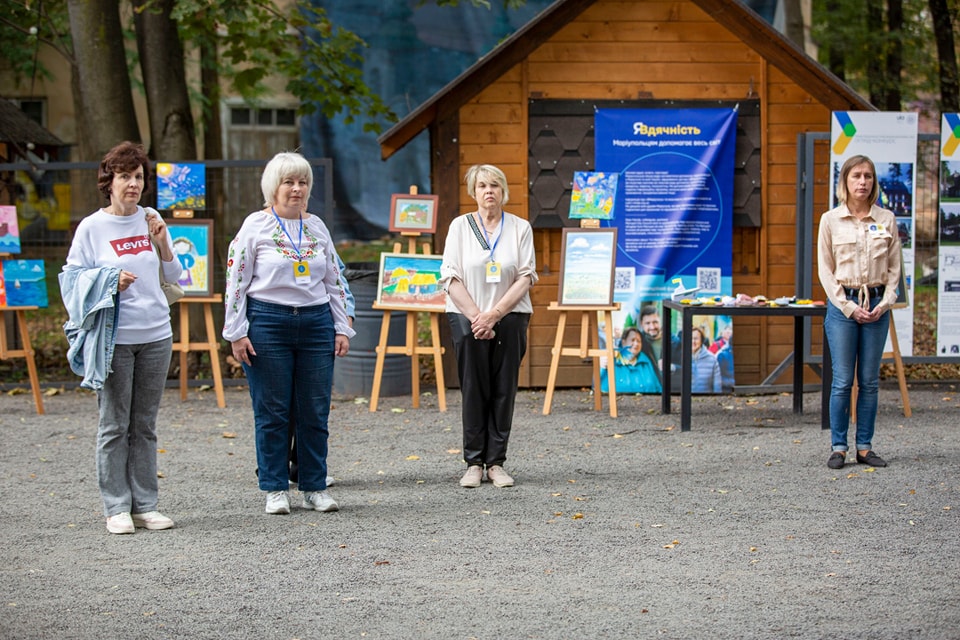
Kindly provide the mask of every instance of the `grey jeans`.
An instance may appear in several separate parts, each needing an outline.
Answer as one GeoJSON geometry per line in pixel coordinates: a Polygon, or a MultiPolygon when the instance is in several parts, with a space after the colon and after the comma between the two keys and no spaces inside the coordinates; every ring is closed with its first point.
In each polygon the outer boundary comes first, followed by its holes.
{"type": "Polygon", "coordinates": [[[141,513],[157,510],[158,501],[157,452],[156,420],[171,359],[172,338],[144,344],[116,345],[112,363],[112,369],[98,395],[100,417],[97,437],[96,464],[99,487],[103,503],[104,513],[107,517],[126,512],[141,513]]]}

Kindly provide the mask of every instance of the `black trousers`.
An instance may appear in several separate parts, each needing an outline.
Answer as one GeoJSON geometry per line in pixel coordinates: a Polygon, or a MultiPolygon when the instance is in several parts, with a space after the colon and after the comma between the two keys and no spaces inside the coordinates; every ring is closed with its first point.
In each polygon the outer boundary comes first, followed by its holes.
{"type": "Polygon", "coordinates": [[[529,313],[509,313],[495,327],[496,336],[490,340],[478,340],[474,338],[469,321],[463,314],[448,313],[461,387],[463,436],[463,456],[468,465],[501,465],[505,462],[512,422],[520,365],[526,350],[529,313]]]}

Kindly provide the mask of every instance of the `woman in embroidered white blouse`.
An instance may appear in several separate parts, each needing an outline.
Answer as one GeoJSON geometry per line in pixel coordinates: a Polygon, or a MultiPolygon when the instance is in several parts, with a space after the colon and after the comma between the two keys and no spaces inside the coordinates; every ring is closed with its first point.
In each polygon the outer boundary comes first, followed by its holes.
{"type": "Polygon", "coordinates": [[[334,512],[339,506],[326,490],[328,422],[335,356],[346,356],[353,333],[345,309],[345,292],[332,239],[321,218],[306,211],[313,181],[312,166],[298,153],[279,153],[267,164],[260,182],[266,206],[250,214],[229,246],[227,267],[226,308],[223,337],[231,343],[233,356],[244,366],[254,410],[259,487],[267,493],[265,511],[272,514],[289,514],[288,426],[296,415],[296,442],[299,467],[298,489],[303,493],[303,508],[334,512]]]}
{"type": "Polygon", "coordinates": [[[467,193],[477,202],[478,210],[457,217],[451,223],[445,243],[441,271],[441,284],[448,293],[446,309],[452,332],[461,386],[463,435],[463,456],[468,468],[460,482],[461,487],[480,487],[485,466],[488,479],[496,487],[513,486],[514,480],[503,470],[511,428],[520,364],[526,349],[526,334],[532,307],[528,290],[537,280],[532,228],[527,221],[502,210],[509,197],[506,175],[494,165],[475,165],[466,172],[467,193]]]}

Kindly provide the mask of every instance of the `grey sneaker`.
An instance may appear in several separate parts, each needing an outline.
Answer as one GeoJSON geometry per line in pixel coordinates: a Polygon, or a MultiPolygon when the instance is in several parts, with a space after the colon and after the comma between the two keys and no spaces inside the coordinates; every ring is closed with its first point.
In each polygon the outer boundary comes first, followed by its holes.
{"type": "Polygon", "coordinates": [[[135,531],[135,526],[130,514],[125,512],[111,516],[106,518],[106,529],[112,534],[133,534],[135,531]]]}
{"type": "Polygon", "coordinates": [[[476,488],[480,486],[482,480],[483,472],[482,467],[478,465],[470,465],[467,470],[459,482],[460,486],[466,488],[476,488]]]}
{"type": "Polygon", "coordinates": [[[269,514],[290,514],[290,509],[289,498],[287,492],[283,491],[273,491],[267,493],[265,512],[269,514]]]}
{"type": "Polygon", "coordinates": [[[335,484],[335,479],[332,475],[327,475],[326,478],[326,483],[327,489],[335,484]]]}
{"type": "Polygon", "coordinates": [[[174,527],[174,521],[168,517],[157,511],[132,514],[132,520],[135,526],[145,528],[149,530],[164,530],[174,527]]]}
{"type": "Polygon", "coordinates": [[[514,481],[512,477],[504,471],[502,467],[498,465],[494,465],[487,468],[487,478],[496,487],[501,488],[514,486],[514,481]]]}
{"type": "Polygon", "coordinates": [[[303,508],[326,512],[330,512],[339,510],[339,504],[325,491],[317,491],[304,493],[303,498],[303,508]]]}

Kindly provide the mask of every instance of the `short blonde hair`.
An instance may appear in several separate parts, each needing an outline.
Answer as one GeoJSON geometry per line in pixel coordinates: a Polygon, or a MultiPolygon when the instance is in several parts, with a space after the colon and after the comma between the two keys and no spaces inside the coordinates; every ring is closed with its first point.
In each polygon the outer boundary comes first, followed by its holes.
{"type": "Polygon", "coordinates": [[[263,172],[261,180],[261,188],[264,199],[264,206],[273,206],[275,202],[275,197],[280,184],[289,177],[306,177],[308,185],[308,195],[312,192],[313,180],[313,173],[311,165],[301,154],[294,152],[282,152],[275,155],[268,163],[263,172]]]}
{"type": "Polygon", "coordinates": [[[509,199],[509,189],[507,183],[507,179],[503,171],[494,165],[486,164],[478,164],[470,167],[465,174],[465,178],[468,194],[471,198],[475,199],[475,191],[477,180],[486,181],[502,188],[503,196],[502,204],[506,204],[509,199]]]}
{"type": "Polygon", "coordinates": [[[861,164],[868,164],[874,177],[872,188],[869,197],[869,204],[875,204],[879,197],[880,189],[876,168],[874,163],[868,156],[862,155],[854,155],[847,159],[841,167],[836,194],[837,200],[841,203],[846,203],[849,196],[847,189],[847,179],[853,168],[861,164]]]}

